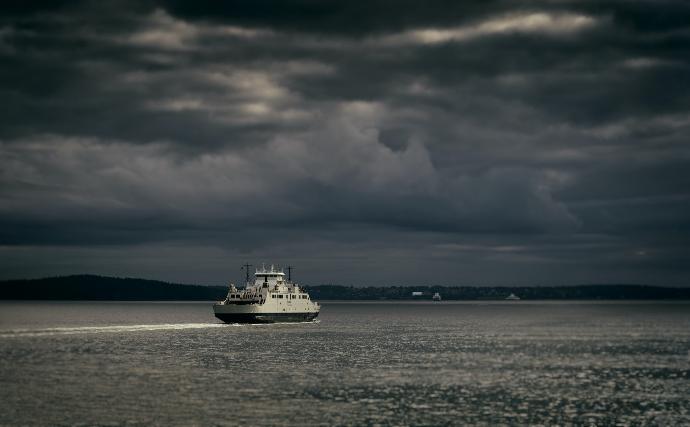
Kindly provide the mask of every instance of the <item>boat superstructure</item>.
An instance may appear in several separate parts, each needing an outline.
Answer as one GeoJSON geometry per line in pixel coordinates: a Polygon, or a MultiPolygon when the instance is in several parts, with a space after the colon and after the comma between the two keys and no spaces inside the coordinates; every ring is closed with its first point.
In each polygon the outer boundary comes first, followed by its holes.
{"type": "MultiPolygon", "coordinates": [[[[229,286],[229,290],[225,300],[216,303],[213,307],[215,316],[226,323],[263,323],[311,321],[319,315],[320,305],[311,299],[309,294],[297,284],[292,282],[290,277],[286,278],[282,268],[273,265],[267,266],[263,265],[255,270],[253,282],[249,280],[249,274],[247,274],[247,282],[245,288],[239,290],[232,282],[229,286]]],[[[251,265],[245,265],[247,269],[251,265]]]]}

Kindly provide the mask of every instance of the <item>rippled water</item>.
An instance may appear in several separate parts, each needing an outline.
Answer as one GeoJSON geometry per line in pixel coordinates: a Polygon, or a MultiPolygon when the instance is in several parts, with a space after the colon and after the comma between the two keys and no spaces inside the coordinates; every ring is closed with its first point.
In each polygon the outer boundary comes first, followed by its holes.
{"type": "Polygon", "coordinates": [[[689,425],[690,421],[690,303],[520,302],[484,303],[348,303],[324,302],[319,323],[245,326],[218,324],[208,303],[0,303],[0,425],[57,425],[61,424],[108,425],[453,425],[466,424],[689,425]]]}

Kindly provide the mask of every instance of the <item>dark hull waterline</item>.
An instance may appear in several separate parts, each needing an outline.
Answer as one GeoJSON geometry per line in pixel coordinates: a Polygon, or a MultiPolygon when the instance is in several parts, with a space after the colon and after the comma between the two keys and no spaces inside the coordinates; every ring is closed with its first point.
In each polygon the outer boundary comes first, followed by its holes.
{"type": "Polygon", "coordinates": [[[292,322],[306,322],[314,320],[318,316],[319,312],[306,312],[304,313],[215,313],[215,316],[222,321],[226,323],[269,323],[292,322]]]}

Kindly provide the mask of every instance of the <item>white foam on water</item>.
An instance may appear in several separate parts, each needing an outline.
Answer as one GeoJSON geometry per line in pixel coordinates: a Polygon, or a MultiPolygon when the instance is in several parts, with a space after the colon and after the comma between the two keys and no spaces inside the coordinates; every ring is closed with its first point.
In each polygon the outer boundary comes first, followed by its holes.
{"type": "Polygon", "coordinates": [[[271,327],[282,325],[301,325],[299,324],[321,323],[317,320],[310,322],[286,322],[267,324],[243,324],[235,323],[231,324],[219,323],[193,323],[171,324],[122,325],[104,326],[70,327],[63,327],[36,329],[17,329],[0,331],[0,338],[23,337],[31,337],[65,335],[92,333],[117,333],[130,332],[176,330],[199,329],[231,327],[250,327],[254,326],[271,327]]]}
{"type": "Polygon", "coordinates": [[[162,324],[128,325],[98,326],[88,327],[62,327],[38,329],[19,329],[0,331],[0,336],[5,338],[10,337],[38,336],[65,335],[85,333],[112,333],[131,332],[146,331],[169,330],[200,329],[233,326],[219,323],[185,323],[181,324],[162,324]]]}

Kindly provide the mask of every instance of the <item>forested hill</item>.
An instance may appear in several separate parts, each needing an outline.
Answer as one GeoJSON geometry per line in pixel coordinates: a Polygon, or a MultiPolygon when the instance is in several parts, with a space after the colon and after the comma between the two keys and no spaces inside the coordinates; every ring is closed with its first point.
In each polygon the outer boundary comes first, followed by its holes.
{"type": "Polygon", "coordinates": [[[14,280],[0,282],[0,299],[27,300],[217,300],[222,299],[227,292],[227,288],[223,286],[209,286],[174,284],[160,281],[130,278],[117,278],[92,275],[73,275],[69,276],[27,280],[14,280]]]}
{"type": "MultiPolygon", "coordinates": [[[[635,285],[596,285],[533,287],[479,287],[409,286],[363,287],[321,285],[307,287],[314,300],[429,300],[434,292],[439,292],[445,300],[501,300],[513,292],[523,300],[546,299],[582,299],[612,299],[616,300],[631,299],[690,299],[690,288],[675,288],[635,285]],[[412,291],[421,292],[422,296],[412,297],[412,291]]],[[[9,300],[185,300],[221,300],[228,290],[225,286],[184,285],[151,280],[128,278],[118,278],[90,275],[75,275],[69,276],[27,280],[0,281],[0,299],[9,300]]]]}

